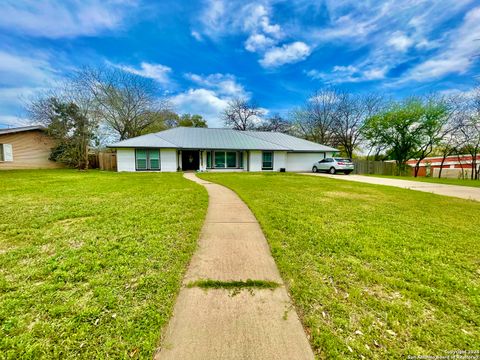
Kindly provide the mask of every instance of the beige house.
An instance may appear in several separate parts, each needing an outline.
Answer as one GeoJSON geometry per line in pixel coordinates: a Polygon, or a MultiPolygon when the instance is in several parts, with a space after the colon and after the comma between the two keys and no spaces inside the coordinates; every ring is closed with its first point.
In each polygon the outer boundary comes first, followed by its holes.
{"type": "Polygon", "coordinates": [[[51,150],[55,145],[55,141],[45,133],[44,127],[40,126],[28,126],[15,128],[0,129],[0,170],[9,169],[26,169],[49,168],[55,168],[62,167],[62,164],[49,160],[51,150]]]}

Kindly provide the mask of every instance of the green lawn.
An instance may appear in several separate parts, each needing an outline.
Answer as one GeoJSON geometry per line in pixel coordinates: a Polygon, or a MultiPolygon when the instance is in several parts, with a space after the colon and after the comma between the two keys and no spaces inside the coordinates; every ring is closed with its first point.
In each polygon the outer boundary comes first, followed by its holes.
{"type": "Polygon", "coordinates": [[[0,359],[64,359],[151,358],[159,342],[162,328],[169,318],[185,268],[194,250],[207,207],[207,193],[202,187],[182,178],[181,174],[140,173],[126,174],[91,171],[55,170],[37,171],[2,171],[0,175],[0,359]]]}
{"type": "Polygon", "coordinates": [[[462,179],[433,178],[429,177],[417,177],[417,178],[410,176],[398,176],[376,175],[364,175],[369,176],[387,178],[406,180],[425,182],[444,184],[453,185],[465,186],[474,187],[480,187],[480,180],[462,179]]]}
{"type": "Polygon", "coordinates": [[[479,231],[480,203],[391,187],[363,184],[325,178],[288,174],[225,174],[212,173],[200,175],[205,179],[223,184],[235,190],[253,210],[267,237],[275,260],[288,287],[307,331],[317,357],[321,359],[384,359],[405,358],[409,355],[448,355],[447,350],[478,350],[480,345],[480,235],[479,231]]]}

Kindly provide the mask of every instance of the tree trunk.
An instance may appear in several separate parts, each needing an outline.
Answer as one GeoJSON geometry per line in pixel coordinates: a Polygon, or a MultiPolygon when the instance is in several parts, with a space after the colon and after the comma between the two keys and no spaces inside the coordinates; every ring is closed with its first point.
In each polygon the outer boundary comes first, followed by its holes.
{"type": "Polygon", "coordinates": [[[443,167],[445,161],[447,156],[445,153],[442,158],[441,164],[440,166],[438,178],[441,178],[443,167]]]}

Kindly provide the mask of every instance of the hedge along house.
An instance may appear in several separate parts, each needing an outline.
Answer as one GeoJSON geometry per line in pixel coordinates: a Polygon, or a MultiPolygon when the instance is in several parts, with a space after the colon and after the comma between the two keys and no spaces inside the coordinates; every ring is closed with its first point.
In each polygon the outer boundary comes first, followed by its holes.
{"type": "Polygon", "coordinates": [[[149,134],[118,142],[109,146],[117,150],[117,171],[160,171],[167,172],[195,170],[202,171],[279,171],[283,169],[287,171],[310,171],[313,163],[323,158],[332,156],[336,149],[281,133],[272,132],[240,131],[229,129],[195,128],[178,127],[156,133],[149,134]]]}

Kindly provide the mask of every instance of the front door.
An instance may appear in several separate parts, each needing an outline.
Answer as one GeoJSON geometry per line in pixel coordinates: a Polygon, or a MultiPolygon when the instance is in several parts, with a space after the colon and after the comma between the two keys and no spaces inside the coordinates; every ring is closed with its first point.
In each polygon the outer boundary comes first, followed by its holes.
{"type": "Polygon", "coordinates": [[[199,151],[189,151],[183,150],[182,153],[182,169],[183,171],[192,170],[199,170],[199,151]]]}

